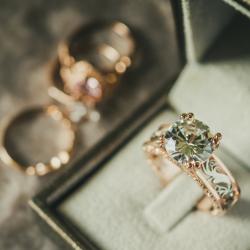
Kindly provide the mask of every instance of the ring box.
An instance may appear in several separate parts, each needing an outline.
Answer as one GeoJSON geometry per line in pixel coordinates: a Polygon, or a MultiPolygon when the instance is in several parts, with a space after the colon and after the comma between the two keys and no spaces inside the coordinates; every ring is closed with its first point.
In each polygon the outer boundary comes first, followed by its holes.
{"type": "MultiPolygon", "coordinates": [[[[247,128],[249,123],[250,111],[248,70],[250,65],[250,37],[247,32],[250,26],[249,13],[249,6],[241,1],[206,0],[183,0],[182,5],[187,63],[183,69],[179,63],[175,69],[175,75],[182,71],[170,90],[172,78],[165,77],[163,87],[148,97],[136,112],[105,137],[72,168],[55,182],[36,196],[29,204],[42,220],[45,229],[50,228],[53,233],[51,235],[56,242],[66,248],[81,249],[127,249],[131,250],[144,249],[248,249],[250,244],[248,235],[250,228],[250,214],[249,155],[247,151],[250,144],[250,134],[247,128]],[[193,195],[182,192],[183,186],[196,190],[184,176],[177,180],[174,191],[179,190],[178,201],[169,190],[163,188],[148,166],[140,146],[161,123],[177,119],[177,112],[193,111],[198,118],[211,125],[212,130],[219,129],[225,136],[220,156],[234,173],[242,189],[242,198],[228,215],[219,218],[193,210],[195,197],[189,205],[180,195],[193,195]],[[172,222],[174,207],[166,205],[173,202],[178,207],[179,214],[172,222]],[[160,208],[164,205],[164,211],[160,208]],[[245,37],[244,41],[239,39],[245,37]]],[[[182,24],[179,20],[181,15],[179,6],[169,1],[158,2],[154,6],[160,9],[167,23],[172,23],[172,32],[163,35],[176,37],[182,24]],[[175,13],[174,20],[170,13],[175,13]]],[[[180,47],[175,55],[181,62],[182,52],[180,47]]],[[[201,193],[194,191],[198,199],[201,193]]]]}

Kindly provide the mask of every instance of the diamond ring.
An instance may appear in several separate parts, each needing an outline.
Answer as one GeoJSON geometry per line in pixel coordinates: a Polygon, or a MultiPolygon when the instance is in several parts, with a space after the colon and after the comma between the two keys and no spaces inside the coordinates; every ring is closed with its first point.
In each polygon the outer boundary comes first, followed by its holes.
{"type": "Polygon", "coordinates": [[[213,214],[223,214],[238,201],[240,194],[240,190],[238,185],[231,173],[218,157],[214,155],[214,151],[218,148],[222,136],[220,133],[212,134],[208,126],[202,122],[196,119],[192,113],[185,113],[180,116],[180,119],[172,124],[164,124],[153,134],[149,141],[145,141],[143,148],[147,155],[149,161],[156,172],[164,182],[168,182],[176,176],[182,171],[186,173],[194,179],[204,191],[205,195],[197,204],[197,208],[205,211],[209,211],[213,214]]]}

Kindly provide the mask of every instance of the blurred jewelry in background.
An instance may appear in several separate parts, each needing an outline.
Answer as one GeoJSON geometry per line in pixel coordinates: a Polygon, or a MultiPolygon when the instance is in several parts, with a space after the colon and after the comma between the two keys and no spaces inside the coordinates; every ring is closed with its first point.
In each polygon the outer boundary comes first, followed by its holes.
{"type": "Polygon", "coordinates": [[[101,27],[89,26],[79,30],[72,34],[67,41],[61,42],[58,47],[58,58],[52,68],[51,77],[52,75],[52,84],[48,91],[50,96],[58,102],[66,106],[73,121],[77,122],[83,119],[98,121],[99,115],[96,109],[96,105],[112,94],[114,88],[119,82],[120,78],[131,64],[133,55],[135,50],[135,43],[130,30],[127,25],[120,22],[114,22],[110,24],[101,24],[101,27]]]}
{"type": "MultiPolygon", "coordinates": [[[[96,108],[106,97],[111,96],[114,88],[119,82],[121,76],[125,73],[132,62],[132,57],[135,50],[135,43],[130,30],[127,25],[120,22],[113,22],[111,23],[89,24],[72,33],[66,41],[60,42],[58,46],[57,58],[54,62],[49,73],[51,77],[48,92],[49,96],[52,97],[52,103],[45,106],[38,106],[25,108],[14,115],[7,117],[1,121],[0,128],[0,158],[6,166],[11,166],[22,171],[28,175],[33,175],[42,176],[60,169],[69,162],[73,154],[78,123],[84,121],[92,121],[96,122],[100,119],[100,115],[96,108]],[[35,117],[37,116],[45,116],[50,119],[58,125],[64,127],[63,140],[67,139],[67,143],[61,141],[63,149],[61,149],[47,161],[42,161],[37,159],[31,164],[18,153],[11,151],[15,151],[15,146],[11,149],[8,145],[9,137],[12,135],[11,128],[27,117],[35,117]]],[[[57,139],[55,135],[48,137],[44,146],[38,141],[38,147],[45,147],[49,144],[57,139]]],[[[39,136],[41,137],[46,128],[40,127],[39,136]]],[[[27,152],[29,156],[33,153],[27,152]]],[[[34,124],[28,123],[32,127],[34,124]]]]}
{"type": "MultiPolygon", "coordinates": [[[[56,171],[64,165],[68,163],[72,152],[75,140],[75,133],[74,126],[68,118],[56,105],[50,105],[46,107],[34,107],[27,109],[25,109],[17,114],[9,117],[6,117],[4,121],[2,121],[0,129],[0,157],[3,162],[7,165],[11,165],[17,169],[22,171],[28,175],[35,175],[42,176],[50,172],[56,171]],[[6,146],[11,127],[15,125],[19,121],[30,115],[34,116],[39,115],[47,116],[54,121],[62,126],[65,132],[64,133],[65,137],[67,137],[67,143],[64,149],[59,151],[56,155],[52,156],[49,162],[42,162],[38,161],[31,165],[28,164],[23,160],[18,157],[16,157],[14,153],[10,151],[7,145],[6,146]]],[[[41,145],[41,147],[46,147],[46,145],[41,145]]],[[[52,140],[55,138],[51,138],[52,140]]]]}

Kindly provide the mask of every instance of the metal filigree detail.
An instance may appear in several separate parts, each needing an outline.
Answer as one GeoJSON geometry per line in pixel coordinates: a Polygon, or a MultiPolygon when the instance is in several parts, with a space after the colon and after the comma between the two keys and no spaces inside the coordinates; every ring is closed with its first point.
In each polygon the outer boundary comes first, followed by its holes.
{"type": "Polygon", "coordinates": [[[211,158],[210,159],[206,161],[203,165],[202,170],[205,175],[206,179],[213,184],[215,189],[221,198],[225,198],[227,199],[231,197],[232,195],[233,190],[232,183],[228,175],[225,173],[223,171],[218,165],[215,160],[216,159],[211,158]]]}

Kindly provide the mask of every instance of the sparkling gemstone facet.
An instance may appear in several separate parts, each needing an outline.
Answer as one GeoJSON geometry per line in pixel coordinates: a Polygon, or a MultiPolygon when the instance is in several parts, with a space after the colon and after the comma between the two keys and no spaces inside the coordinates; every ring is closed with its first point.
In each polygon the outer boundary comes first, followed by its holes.
{"type": "Polygon", "coordinates": [[[167,131],[165,135],[166,140],[165,144],[165,148],[171,157],[177,161],[178,163],[183,164],[190,162],[198,162],[198,163],[206,161],[213,152],[212,137],[209,127],[200,121],[195,119],[188,120],[182,119],[174,123],[167,131]]]}

